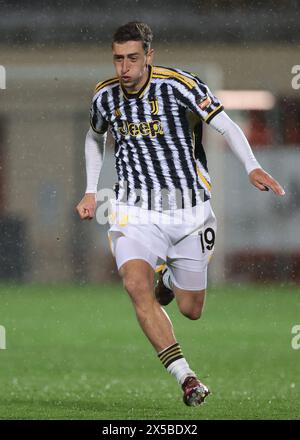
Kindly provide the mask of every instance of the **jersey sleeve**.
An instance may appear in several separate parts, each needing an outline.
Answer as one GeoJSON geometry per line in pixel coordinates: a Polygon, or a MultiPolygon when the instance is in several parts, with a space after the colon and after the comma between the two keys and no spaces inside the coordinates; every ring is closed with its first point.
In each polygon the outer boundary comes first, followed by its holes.
{"type": "Polygon", "coordinates": [[[101,111],[100,107],[99,102],[100,97],[96,95],[93,99],[91,104],[90,113],[90,125],[91,127],[96,133],[103,134],[107,131],[108,127],[108,123],[107,121],[102,114],[101,111]]]}
{"type": "Polygon", "coordinates": [[[194,75],[193,77],[193,81],[189,81],[188,86],[190,87],[181,87],[180,90],[177,90],[177,96],[182,105],[183,105],[194,113],[198,115],[204,122],[208,123],[219,113],[225,109],[219,99],[212,93],[207,85],[194,75]]]}

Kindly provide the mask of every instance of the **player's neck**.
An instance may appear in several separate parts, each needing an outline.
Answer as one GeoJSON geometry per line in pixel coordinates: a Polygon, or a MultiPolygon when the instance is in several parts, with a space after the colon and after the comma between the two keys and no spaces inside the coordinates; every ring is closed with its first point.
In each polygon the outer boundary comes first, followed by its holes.
{"type": "Polygon", "coordinates": [[[130,93],[138,93],[144,86],[148,80],[149,79],[150,71],[149,67],[147,67],[140,81],[136,84],[131,87],[124,87],[127,92],[130,93]]]}

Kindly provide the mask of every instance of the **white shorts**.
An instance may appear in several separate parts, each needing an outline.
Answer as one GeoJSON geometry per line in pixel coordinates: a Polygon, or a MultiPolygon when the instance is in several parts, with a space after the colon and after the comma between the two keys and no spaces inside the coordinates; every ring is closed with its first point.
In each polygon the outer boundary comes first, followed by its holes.
{"type": "Polygon", "coordinates": [[[206,288],[207,282],[207,266],[214,249],[216,230],[216,219],[208,200],[202,204],[191,208],[160,212],[146,210],[138,207],[134,207],[119,203],[112,205],[110,213],[110,222],[111,226],[108,232],[112,252],[116,259],[118,269],[127,261],[134,259],[142,259],[148,262],[154,269],[165,262],[170,270],[170,275],[173,282],[177,287],[188,290],[197,290],[206,288]]]}

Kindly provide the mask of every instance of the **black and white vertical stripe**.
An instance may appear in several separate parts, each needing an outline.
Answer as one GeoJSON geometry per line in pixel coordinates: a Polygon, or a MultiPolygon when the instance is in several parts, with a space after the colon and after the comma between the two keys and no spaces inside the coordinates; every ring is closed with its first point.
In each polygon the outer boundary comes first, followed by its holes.
{"type": "Polygon", "coordinates": [[[195,151],[195,138],[186,115],[187,110],[194,112],[203,120],[208,119],[223,109],[218,100],[210,94],[208,87],[201,81],[191,74],[173,69],[166,69],[166,73],[154,74],[142,97],[134,97],[125,96],[118,82],[113,82],[102,88],[95,95],[91,110],[91,116],[92,126],[100,132],[109,124],[115,139],[116,170],[118,177],[118,182],[116,192],[117,200],[123,201],[130,205],[137,205],[147,209],[159,210],[193,206],[211,197],[209,185],[205,184],[205,180],[209,183],[209,178],[204,150],[201,141],[201,120],[198,124],[198,131],[197,143],[201,146],[201,150],[195,151]],[[124,134],[122,129],[130,124],[154,123],[155,120],[163,127],[163,133],[158,133],[154,136],[128,133],[124,134]],[[198,105],[199,101],[207,95],[212,97],[209,108],[204,111],[198,105]],[[153,112],[152,100],[158,101],[158,112],[153,112]],[[186,76],[187,81],[181,80],[184,76],[172,75],[172,70],[186,76]],[[199,178],[199,166],[205,174],[205,179],[199,178]],[[187,80],[193,80],[196,87],[191,87],[187,80]],[[180,193],[180,202],[177,198],[180,193]],[[167,195],[167,201],[163,196],[167,195]]]}

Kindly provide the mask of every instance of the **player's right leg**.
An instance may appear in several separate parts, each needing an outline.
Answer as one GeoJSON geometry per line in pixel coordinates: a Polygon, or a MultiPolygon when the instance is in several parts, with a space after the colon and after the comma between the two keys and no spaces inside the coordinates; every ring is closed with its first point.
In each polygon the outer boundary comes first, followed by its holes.
{"type": "MultiPolygon", "coordinates": [[[[205,300],[206,275],[206,271],[193,272],[171,267],[165,267],[162,272],[162,275],[155,291],[156,297],[162,305],[168,304],[175,295],[179,309],[183,315],[193,320],[200,318],[203,308],[205,300]]],[[[187,377],[182,385],[184,403],[189,406],[196,406],[201,404],[210,393],[209,389],[195,376],[187,377]]]]}
{"type": "Polygon", "coordinates": [[[195,374],[190,368],[186,360],[183,356],[180,346],[175,338],[172,324],[167,314],[161,306],[157,302],[153,293],[154,283],[154,270],[157,258],[150,251],[137,241],[129,237],[120,236],[114,244],[114,251],[119,272],[123,280],[123,284],[131,299],[140,325],[145,334],[155,349],[159,358],[169,373],[173,374],[184,391],[184,402],[190,406],[198,405],[203,402],[207,391],[199,381],[197,381],[195,374]]]}
{"type": "Polygon", "coordinates": [[[115,248],[115,253],[116,261],[123,284],[133,304],[136,314],[138,320],[142,329],[156,350],[158,352],[166,347],[171,345],[176,342],[171,321],[168,316],[156,301],[153,294],[154,278],[154,268],[156,264],[157,257],[137,241],[129,237],[123,236],[116,239],[115,248]]]}
{"type": "Polygon", "coordinates": [[[174,334],[172,324],[167,315],[159,305],[153,295],[153,290],[154,272],[147,262],[143,260],[138,259],[128,261],[122,265],[119,271],[122,278],[124,287],[128,293],[134,307],[137,318],[143,331],[157,352],[161,351],[166,347],[176,343],[174,334]]]}

